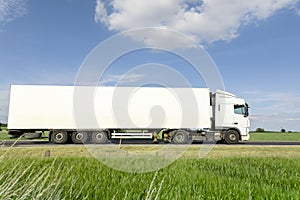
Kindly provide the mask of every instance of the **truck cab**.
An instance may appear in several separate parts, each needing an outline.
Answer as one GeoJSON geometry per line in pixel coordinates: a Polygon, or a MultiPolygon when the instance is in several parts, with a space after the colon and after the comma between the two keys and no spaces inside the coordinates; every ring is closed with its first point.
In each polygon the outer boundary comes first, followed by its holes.
{"type": "Polygon", "coordinates": [[[245,141],[249,139],[249,129],[250,125],[249,114],[249,108],[247,104],[243,98],[238,98],[234,95],[225,91],[217,90],[215,94],[212,95],[213,100],[212,103],[213,122],[212,127],[216,130],[221,131],[221,138],[225,140],[228,143],[236,143],[239,141],[245,141]]]}

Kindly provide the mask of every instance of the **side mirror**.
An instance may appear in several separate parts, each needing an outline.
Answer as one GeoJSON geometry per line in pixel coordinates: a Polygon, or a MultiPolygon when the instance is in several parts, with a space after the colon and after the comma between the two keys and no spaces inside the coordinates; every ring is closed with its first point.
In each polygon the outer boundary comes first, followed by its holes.
{"type": "Polygon", "coordinates": [[[248,117],[249,115],[249,107],[247,103],[245,105],[245,112],[244,117],[248,117]]]}

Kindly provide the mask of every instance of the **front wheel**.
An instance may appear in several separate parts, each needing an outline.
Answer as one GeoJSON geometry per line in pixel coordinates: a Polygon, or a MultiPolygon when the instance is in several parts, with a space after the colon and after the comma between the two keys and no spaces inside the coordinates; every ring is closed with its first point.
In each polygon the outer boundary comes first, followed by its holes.
{"type": "Polygon", "coordinates": [[[68,138],[68,133],[66,131],[62,131],[63,130],[59,131],[54,131],[51,136],[51,141],[52,141],[57,144],[63,144],[67,142],[68,138]]]}
{"type": "Polygon", "coordinates": [[[224,139],[225,140],[227,144],[237,144],[239,141],[239,133],[235,130],[230,130],[226,132],[224,139]]]}

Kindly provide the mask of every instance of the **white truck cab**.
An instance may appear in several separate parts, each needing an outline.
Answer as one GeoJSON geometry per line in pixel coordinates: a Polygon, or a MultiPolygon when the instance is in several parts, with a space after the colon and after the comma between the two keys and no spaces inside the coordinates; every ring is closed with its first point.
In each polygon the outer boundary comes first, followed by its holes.
{"type": "Polygon", "coordinates": [[[237,141],[245,141],[249,139],[249,130],[250,124],[248,106],[244,99],[238,98],[234,95],[225,91],[217,90],[215,94],[213,94],[212,107],[213,119],[215,120],[213,124],[214,130],[221,130],[223,139],[225,139],[227,143],[237,143],[237,141]]]}

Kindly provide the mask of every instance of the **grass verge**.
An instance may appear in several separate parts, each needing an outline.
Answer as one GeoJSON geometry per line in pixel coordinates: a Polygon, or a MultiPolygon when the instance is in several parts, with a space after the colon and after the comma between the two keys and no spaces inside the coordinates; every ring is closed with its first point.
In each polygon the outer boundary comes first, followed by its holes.
{"type": "Polygon", "coordinates": [[[260,133],[256,132],[252,132],[251,134],[250,132],[250,141],[300,141],[300,133],[292,132],[293,133],[288,133],[270,132],[260,133]]]}
{"type": "MultiPolygon", "coordinates": [[[[250,157],[257,158],[255,157],[266,158],[274,157],[279,158],[300,158],[300,146],[259,146],[237,145],[221,145],[223,146],[216,145],[212,149],[207,156],[207,158],[228,158],[243,157],[247,158],[250,157]]],[[[30,147],[16,147],[12,148],[8,147],[4,147],[0,148],[0,157],[7,158],[40,158],[44,156],[46,151],[50,150],[51,157],[57,157],[61,158],[72,157],[85,157],[90,158],[92,156],[88,150],[82,145],[70,145],[66,146],[62,145],[63,146],[52,146],[30,147]]],[[[147,145],[143,146],[139,145],[137,146],[133,145],[127,146],[125,145],[121,147],[122,150],[130,152],[138,152],[142,153],[149,152],[153,152],[157,151],[163,147],[162,145],[147,145]]],[[[190,146],[185,152],[182,157],[187,159],[194,158],[198,158],[202,150],[202,146],[190,146]]],[[[107,146],[103,146],[103,150],[107,150],[107,146]]],[[[101,146],[96,148],[101,152],[101,146]]]]}

